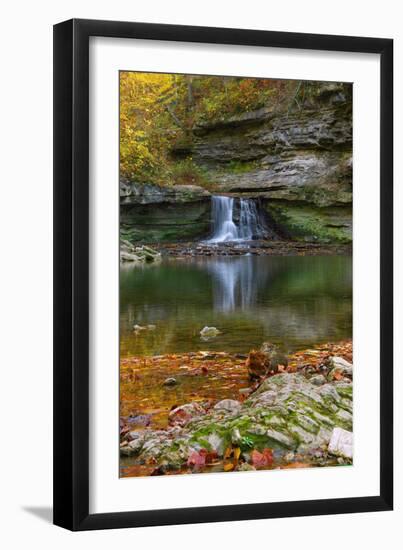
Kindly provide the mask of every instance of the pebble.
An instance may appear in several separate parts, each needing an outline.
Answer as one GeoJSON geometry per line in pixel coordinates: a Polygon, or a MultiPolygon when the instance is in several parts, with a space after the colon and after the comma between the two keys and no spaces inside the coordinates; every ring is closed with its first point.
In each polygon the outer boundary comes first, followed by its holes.
{"type": "Polygon", "coordinates": [[[168,378],[164,380],[163,385],[166,386],[174,386],[178,384],[178,382],[176,378],[172,377],[168,377],[168,378]]]}

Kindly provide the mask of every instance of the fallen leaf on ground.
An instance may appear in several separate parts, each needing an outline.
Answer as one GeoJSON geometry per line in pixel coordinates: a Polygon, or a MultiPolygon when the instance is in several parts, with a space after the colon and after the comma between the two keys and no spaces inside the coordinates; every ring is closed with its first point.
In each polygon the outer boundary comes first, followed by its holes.
{"type": "Polygon", "coordinates": [[[204,466],[206,462],[206,452],[203,453],[202,451],[198,452],[194,451],[190,453],[187,461],[187,465],[189,466],[193,465],[194,466],[204,466]]]}
{"type": "Polygon", "coordinates": [[[229,447],[225,450],[223,457],[225,458],[223,459],[226,459],[230,457],[232,453],[232,449],[233,448],[229,447]]]}
{"type": "Polygon", "coordinates": [[[252,451],[251,456],[251,463],[256,467],[261,467],[270,466],[273,462],[273,454],[271,449],[267,448],[265,448],[262,453],[255,449],[252,451]]]}

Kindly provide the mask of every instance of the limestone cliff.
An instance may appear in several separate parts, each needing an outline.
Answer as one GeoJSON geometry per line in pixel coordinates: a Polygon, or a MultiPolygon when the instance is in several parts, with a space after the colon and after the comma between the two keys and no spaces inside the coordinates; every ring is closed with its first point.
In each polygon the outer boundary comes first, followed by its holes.
{"type": "Polygon", "coordinates": [[[131,183],[121,179],[120,184],[120,220],[121,236],[132,242],[144,241],[153,242],[197,239],[201,236],[207,235],[210,229],[210,212],[211,206],[210,193],[204,189],[195,185],[169,186],[160,187],[156,185],[131,183]]]}
{"type": "MultiPolygon", "coordinates": [[[[214,193],[258,199],[259,208],[266,212],[267,218],[279,234],[287,239],[329,243],[350,243],[352,238],[352,88],[350,84],[322,83],[312,96],[283,107],[273,106],[239,114],[230,118],[199,123],[193,127],[192,134],[185,143],[177,144],[171,151],[173,161],[190,157],[207,175],[214,193]]],[[[209,192],[194,185],[160,186],[121,181],[121,227],[123,237],[133,241],[155,241],[198,240],[208,235],[211,227],[211,201],[209,192]]]]}
{"type": "Polygon", "coordinates": [[[207,168],[218,192],[263,199],[264,206],[275,221],[292,238],[325,241],[332,240],[348,242],[351,238],[352,180],[352,90],[350,85],[328,83],[320,87],[315,96],[301,106],[294,106],[292,110],[276,110],[265,108],[228,119],[202,124],[194,128],[194,139],[190,152],[195,162],[207,168]]]}

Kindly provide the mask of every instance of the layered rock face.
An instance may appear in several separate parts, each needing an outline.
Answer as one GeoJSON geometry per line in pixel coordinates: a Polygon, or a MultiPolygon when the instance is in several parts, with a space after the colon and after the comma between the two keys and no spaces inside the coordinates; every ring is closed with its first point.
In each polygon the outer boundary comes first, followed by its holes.
{"type": "MultiPolygon", "coordinates": [[[[323,243],[350,243],[352,238],[352,88],[349,84],[324,83],[315,95],[301,105],[296,102],[288,109],[273,107],[264,108],[227,119],[197,125],[193,129],[193,138],[172,150],[172,157],[177,159],[191,157],[196,164],[202,166],[216,194],[232,195],[237,197],[258,199],[258,208],[264,211],[270,226],[279,235],[287,239],[323,243]]],[[[167,242],[201,240],[209,235],[211,228],[211,195],[207,190],[193,185],[160,186],[121,181],[120,189],[121,235],[131,242],[167,242]]]]}
{"type": "Polygon", "coordinates": [[[211,200],[209,192],[200,187],[192,185],[165,187],[149,184],[141,185],[121,180],[120,185],[120,224],[122,237],[132,242],[153,242],[198,239],[208,234],[210,230],[210,220],[211,200]]]}
{"type": "Polygon", "coordinates": [[[302,108],[295,107],[291,112],[278,112],[265,108],[229,119],[197,126],[194,131],[195,136],[191,151],[194,161],[208,169],[212,180],[219,192],[263,199],[266,210],[285,235],[292,238],[306,240],[351,242],[352,180],[352,140],[351,85],[325,84],[312,100],[302,108]]]}

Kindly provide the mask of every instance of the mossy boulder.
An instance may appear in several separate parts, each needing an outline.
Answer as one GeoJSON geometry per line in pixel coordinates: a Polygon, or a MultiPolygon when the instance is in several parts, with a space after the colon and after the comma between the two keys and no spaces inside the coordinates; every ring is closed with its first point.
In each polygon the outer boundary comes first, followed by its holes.
{"type": "Polygon", "coordinates": [[[236,445],[246,459],[253,449],[262,450],[269,447],[279,455],[284,455],[290,451],[305,453],[313,450],[327,447],[334,428],[339,427],[352,432],[353,425],[352,410],[352,384],[347,382],[326,383],[319,386],[312,383],[303,374],[281,373],[265,380],[261,385],[246,401],[236,408],[212,408],[205,414],[197,416],[181,427],[170,428],[161,431],[145,430],[141,442],[123,444],[122,454],[136,456],[138,460],[143,461],[151,457],[159,464],[166,464],[174,456],[171,465],[185,462],[190,453],[203,449],[207,452],[213,452],[222,457],[226,448],[236,445]]]}

